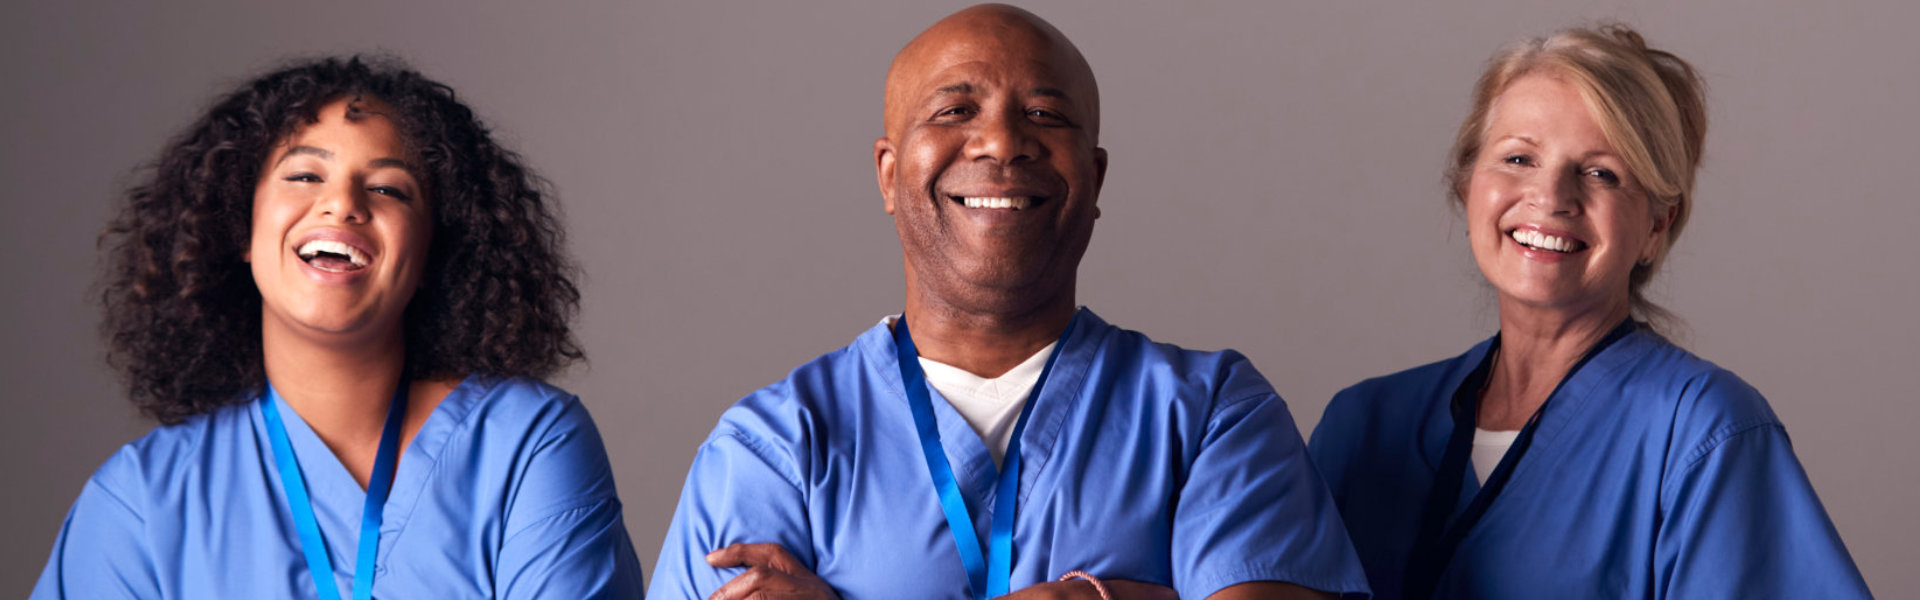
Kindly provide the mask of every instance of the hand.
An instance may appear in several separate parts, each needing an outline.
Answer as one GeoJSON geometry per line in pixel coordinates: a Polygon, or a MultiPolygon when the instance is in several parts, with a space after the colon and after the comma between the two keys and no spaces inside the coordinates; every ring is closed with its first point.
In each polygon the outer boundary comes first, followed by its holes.
{"type": "Polygon", "coordinates": [[[710,553],[705,557],[708,564],[717,568],[744,567],[749,569],[716,590],[709,600],[839,600],[837,596],[828,584],[803,565],[776,543],[734,544],[710,553]]]}

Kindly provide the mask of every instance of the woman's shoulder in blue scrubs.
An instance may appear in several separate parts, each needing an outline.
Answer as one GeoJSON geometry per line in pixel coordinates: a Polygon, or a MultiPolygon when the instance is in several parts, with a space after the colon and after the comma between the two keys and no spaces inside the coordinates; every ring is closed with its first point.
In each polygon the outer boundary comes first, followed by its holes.
{"type": "MultiPolygon", "coordinates": [[[[409,444],[396,471],[381,542],[374,592],[405,597],[638,597],[641,571],[627,536],[604,445],[584,404],[564,390],[531,378],[468,377],[440,403],[409,444]]],[[[158,428],[121,448],[95,472],[70,510],[34,598],[265,597],[310,594],[312,586],[274,470],[258,402],[243,402],[158,428]]],[[[363,492],[296,414],[287,425],[343,590],[350,582],[363,492]]]]}

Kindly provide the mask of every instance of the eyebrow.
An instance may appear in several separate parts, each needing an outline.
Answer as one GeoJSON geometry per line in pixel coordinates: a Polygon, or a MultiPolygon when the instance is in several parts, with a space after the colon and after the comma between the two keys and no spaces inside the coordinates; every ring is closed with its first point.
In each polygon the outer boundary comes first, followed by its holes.
{"type": "MultiPolygon", "coordinates": [[[[331,151],[321,148],[310,146],[301,145],[292,147],[277,161],[282,162],[296,155],[309,155],[317,157],[323,160],[331,161],[335,158],[331,151]]],[[[396,168],[411,171],[411,166],[403,159],[387,157],[370,160],[368,166],[372,168],[396,168]]]]}
{"type": "Polygon", "coordinates": [[[935,93],[939,95],[964,95],[974,93],[974,86],[968,82],[959,82],[961,83],[950,84],[936,89],[935,93]]]}
{"type": "MultiPolygon", "coordinates": [[[[935,90],[935,95],[965,95],[974,93],[977,89],[969,82],[961,82],[940,87],[935,90]]],[[[1051,87],[1037,87],[1027,91],[1030,96],[1053,98],[1066,100],[1070,98],[1062,89],[1051,87]]]]}
{"type": "Polygon", "coordinates": [[[298,155],[310,155],[315,156],[323,160],[333,161],[333,153],[322,148],[300,145],[289,149],[277,162],[283,162],[289,158],[298,155]]]}

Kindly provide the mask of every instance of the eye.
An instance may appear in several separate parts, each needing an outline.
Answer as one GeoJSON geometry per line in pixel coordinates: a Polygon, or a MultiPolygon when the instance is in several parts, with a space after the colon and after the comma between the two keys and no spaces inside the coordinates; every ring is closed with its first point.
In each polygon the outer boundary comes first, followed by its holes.
{"type": "Polygon", "coordinates": [[[372,186],[367,189],[374,193],[396,198],[403,201],[407,201],[412,198],[402,189],[392,186],[372,186]]]}
{"type": "Polygon", "coordinates": [[[1610,170],[1602,168],[1593,168],[1588,170],[1584,173],[1589,177],[1595,179],[1609,186],[1618,186],[1620,183],[1620,177],[1614,172],[1610,170]]]}
{"type": "Polygon", "coordinates": [[[322,183],[323,181],[320,177],[312,173],[302,172],[286,176],[282,180],[290,182],[313,183],[322,183]]]}
{"type": "Polygon", "coordinates": [[[1524,166],[1533,164],[1531,157],[1523,154],[1516,154],[1514,155],[1509,155],[1501,159],[1503,163],[1513,165],[1524,166]]]}
{"type": "Polygon", "coordinates": [[[934,113],[934,120],[950,120],[967,117],[973,115],[975,111],[972,106],[952,106],[934,113]]]}
{"type": "Polygon", "coordinates": [[[1031,108],[1026,111],[1028,117],[1037,121],[1065,125],[1070,123],[1063,115],[1052,110],[1044,108],[1031,108]]]}

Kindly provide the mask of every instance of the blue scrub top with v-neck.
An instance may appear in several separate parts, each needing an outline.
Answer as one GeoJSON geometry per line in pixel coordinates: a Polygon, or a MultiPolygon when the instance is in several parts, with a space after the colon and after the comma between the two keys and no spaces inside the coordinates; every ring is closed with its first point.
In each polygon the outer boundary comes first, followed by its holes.
{"type": "MultiPolygon", "coordinates": [[[[1597,352],[1550,397],[1537,419],[1531,445],[1513,466],[1505,486],[1463,537],[1438,579],[1437,598],[1868,598],[1867,588],[1793,452],[1784,427],[1760,394],[1739,377],[1674,345],[1643,326],[1597,352]]],[[[1403,598],[1407,566],[1455,423],[1450,407],[1456,391],[1491,351],[1491,337],[1458,357],[1359,383],[1335,396],[1312,435],[1311,452],[1338,503],[1378,599],[1403,598]]],[[[1478,476],[1466,469],[1452,519],[1458,519],[1482,489],[1478,476]]]]}
{"type": "MultiPolygon", "coordinates": [[[[400,458],[381,526],[372,594],[386,598],[638,598],[642,592],[640,565],[629,540],[602,440],[584,406],[567,392],[533,379],[473,377],[464,380],[435,408],[400,458]]],[[[316,593],[277,470],[259,402],[245,402],[157,429],[114,454],[89,480],[68,515],[33,595],[33,599],[194,598],[314,598],[316,593]]],[[[365,492],[306,423],[283,403],[276,403],[298,460],[341,590],[351,588],[365,492]]]]}
{"type": "MultiPolygon", "coordinates": [[[[1080,568],[1101,577],[1169,584],[1186,598],[1202,598],[1232,584],[1283,580],[1316,589],[1364,595],[1365,580],[1343,528],[1283,401],[1239,353],[1186,351],[1116,327],[1083,310],[1068,333],[1021,435],[1018,507],[1012,529],[1011,588],[1018,590],[1080,568]]],[[[726,412],[695,458],[656,566],[650,593],[657,599],[703,599],[744,570],[711,568],[703,556],[733,543],[777,543],[848,599],[970,598],[968,577],[928,471],[900,374],[894,338],[885,320],[852,343],[794,370],[787,379],[748,396],[726,412]]],[[[991,531],[996,469],[985,443],[936,390],[928,391],[942,445],[981,542],[991,531]]]]}

